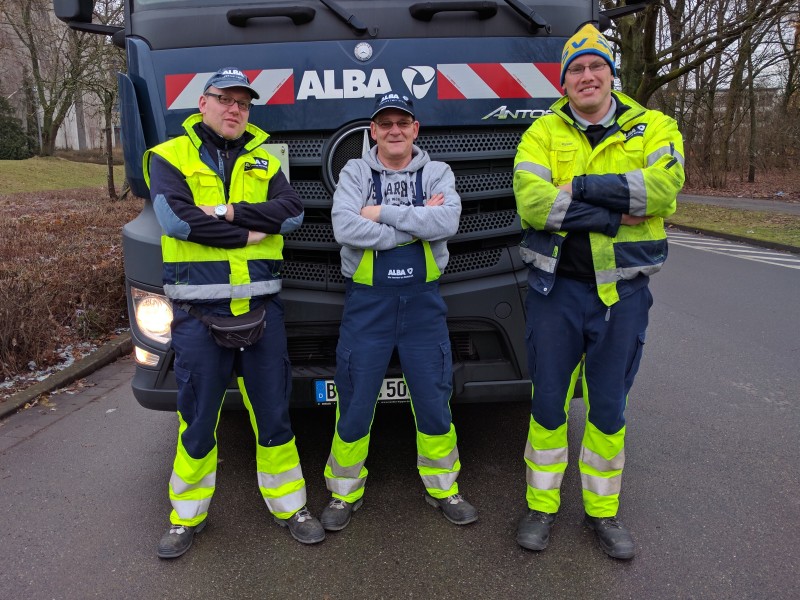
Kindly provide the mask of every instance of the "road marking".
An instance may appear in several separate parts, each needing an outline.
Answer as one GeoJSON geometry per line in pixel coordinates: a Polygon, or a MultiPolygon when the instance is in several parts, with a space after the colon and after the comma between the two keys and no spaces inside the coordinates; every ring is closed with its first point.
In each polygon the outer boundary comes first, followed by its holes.
{"type": "Polygon", "coordinates": [[[778,266],[795,269],[800,269],[800,256],[786,252],[772,251],[759,248],[742,243],[707,237],[689,233],[669,231],[668,238],[671,244],[698,250],[705,251],[778,266]]]}

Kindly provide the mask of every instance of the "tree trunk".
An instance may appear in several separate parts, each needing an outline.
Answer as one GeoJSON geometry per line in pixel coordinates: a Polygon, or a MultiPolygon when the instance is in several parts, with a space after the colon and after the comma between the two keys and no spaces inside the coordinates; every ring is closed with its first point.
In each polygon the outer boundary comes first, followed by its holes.
{"type": "Polygon", "coordinates": [[[118,199],[115,188],[112,139],[112,130],[113,126],[110,106],[106,105],[104,108],[104,114],[105,126],[104,130],[105,136],[105,147],[107,170],[107,184],[109,197],[112,201],[118,199]]]}
{"type": "Polygon", "coordinates": [[[755,75],[753,68],[752,55],[748,55],[748,62],[749,77],[748,84],[748,95],[750,115],[750,127],[748,143],[748,173],[747,180],[750,184],[755,182],[757,146],[757,120],[756,116],[757,106],[754,84],[755,75]]]}

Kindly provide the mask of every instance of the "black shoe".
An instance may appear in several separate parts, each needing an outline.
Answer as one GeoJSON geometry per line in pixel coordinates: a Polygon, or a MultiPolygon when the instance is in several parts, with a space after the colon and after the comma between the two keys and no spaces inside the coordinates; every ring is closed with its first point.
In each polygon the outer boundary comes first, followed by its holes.
{"type": "Polygon", "coordinates": [[[345,528],[349,523],[353,512],[359,509],[363,503],[363,499],[359,499],[352,504],[338,498],[332,498],[321,514],[320,521],[324,529],[330,531],[339,531],[345,528]]]}
{"type": "Polygon", "coordinates": [[[157,553],[159,558],[176,558],[184,554],[191,547],[195,534],[199,533],[205,528],[207,520],[204,520],[195,526],[171,525],[169,529],[161,538],[158,545],[157,553]]]}
{"type": "Polygon", "coordinates": [[[550,532],[556,519],[556,513],[547,513],[531,509],[520,521],[517,530],[516,541],[522,547],[530,550],[539,551],[544,550],[548,545],[550,536],[550,532]]]}
{"type": "Polygon", "coordinates": [[[463,498],[462,494],[454,494],[448,497],[440,499],[434,498],[426,493],[425,498],[426,502],[432,506],[441,509],[445,518],[452,523],[458,525],[464,525],[472,523],[478,520],[478,513],[476,508],[463,498]]]}
{"type": "Polygon", "coordinates": [[[282,519],[274,517],[276,523],[283,527],[288,527],[290,533],[294,539],[303,544],[312,544],[320,542],[325,539],[325,532],[322,526],[318,520],[312,516],[307,507],[303,507],[287,519],[282,519]]]}
{"type": "Polygon", "coordinates": [[[616,516],[608,517],[591,517],[586,515],[584,524],[595,531],[597,538],[602,549],[605,553],[614,558],[626,560],[634,557],[635,553],[634,543],[629,530],[618,520],[616,516]]]}

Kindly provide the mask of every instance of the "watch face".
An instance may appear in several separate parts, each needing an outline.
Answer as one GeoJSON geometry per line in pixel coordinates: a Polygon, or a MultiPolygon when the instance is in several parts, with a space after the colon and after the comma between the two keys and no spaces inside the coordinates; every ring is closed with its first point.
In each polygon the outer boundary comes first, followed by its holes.
{"type": "Polygon", "coordinates": [[[227,205],[217,205],[215,208],[215,214],[216,216],[221,218],[227,215],[227,205]]]}

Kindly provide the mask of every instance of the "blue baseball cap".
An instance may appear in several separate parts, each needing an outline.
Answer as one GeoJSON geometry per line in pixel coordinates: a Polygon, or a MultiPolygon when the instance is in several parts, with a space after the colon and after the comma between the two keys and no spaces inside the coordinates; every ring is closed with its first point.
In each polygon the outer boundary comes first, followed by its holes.
{"type": "Polygon", "coordinates": [[[211,76],[205,85],[203,92],[204,94],[211,86],[221,89],[236,87],[241,87],[247,89],[253,99],[259,99],[259,95],[251,85],[249,80],[245,74],[239,69],[229,67],[221,69],[211,76]]]}
{"type": "Polygon", "coordinates": [[[394,108],[406,112],[413,118],[415,118],[414,114],[413,103],[409,97],[392,92],[388,92],[377,99],[371,119],[374,119],[378,113],[385,109],[394,108]]]}

